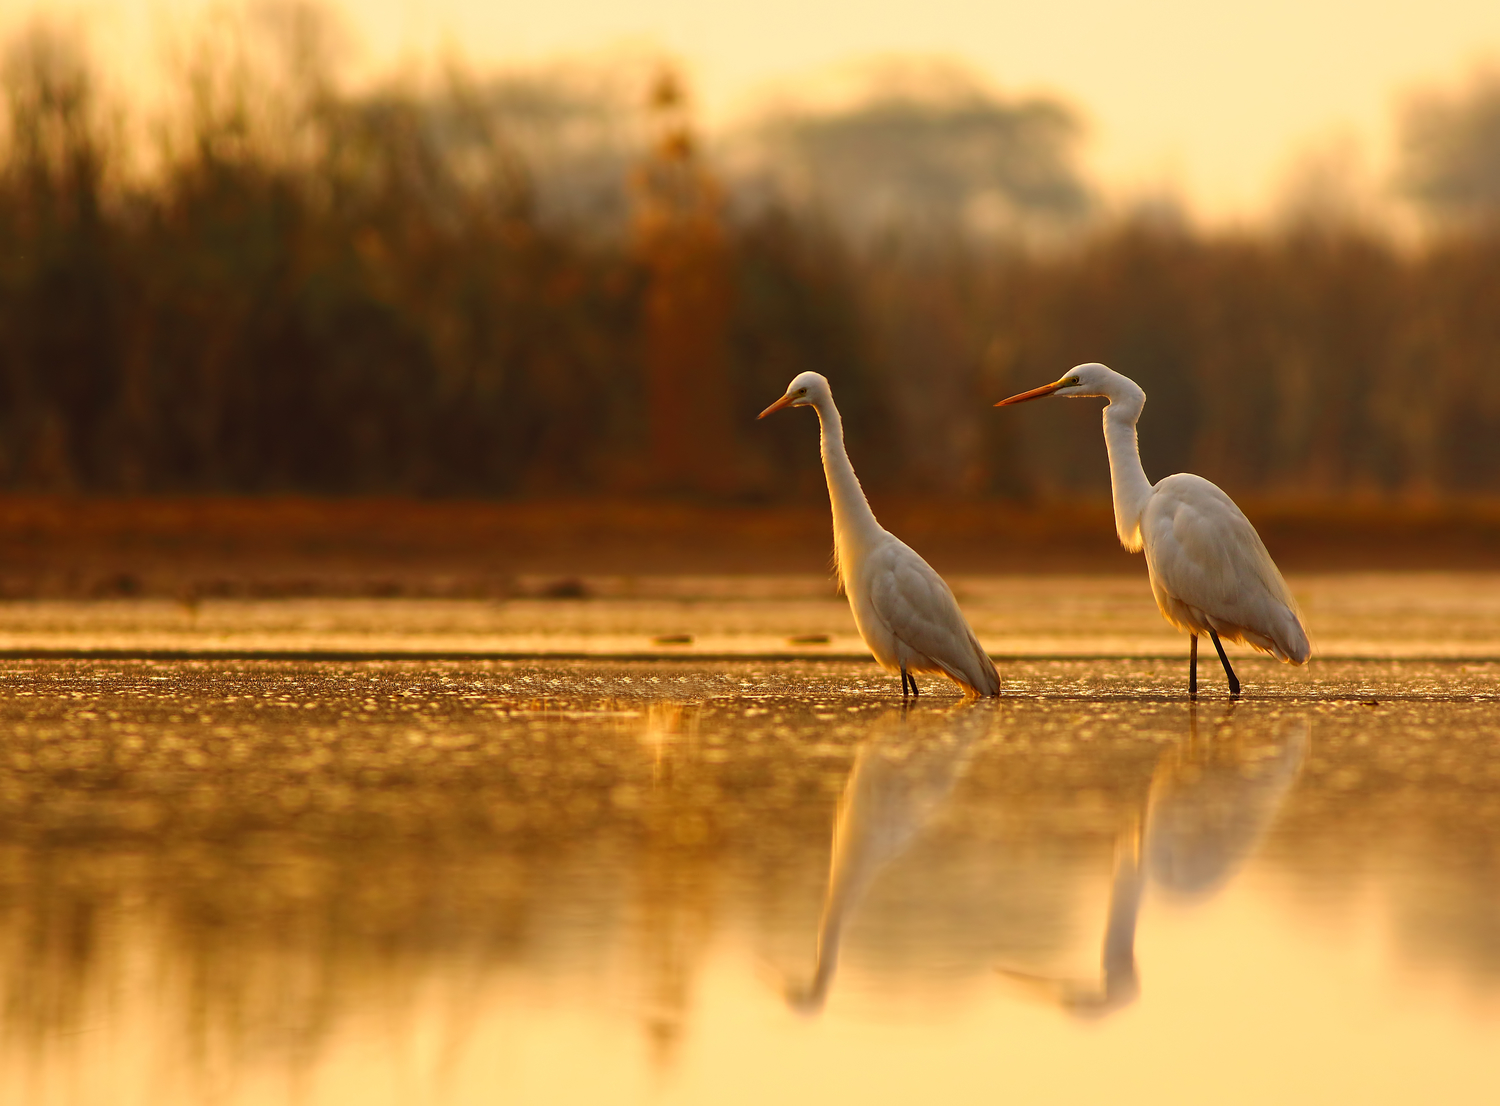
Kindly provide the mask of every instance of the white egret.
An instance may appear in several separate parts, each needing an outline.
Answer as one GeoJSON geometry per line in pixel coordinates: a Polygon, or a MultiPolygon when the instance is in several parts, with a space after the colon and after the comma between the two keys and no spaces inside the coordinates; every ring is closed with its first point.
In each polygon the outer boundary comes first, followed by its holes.
{"type": "Polygon", "coordinates": [[[827,380],[816,372],[804,372],[792,380],[785,394],[757,417],[762,418],[785,407],[812,406],[817,411],[821,429],[821,454],[831,502],[837,572],[861,636],[882,668],[902,676],[902,696],[918,694],[915,673],[941,672],[973,695],[998,696],[1000,679],[992,661],[982,649],[946,583],[916,552],[880,526],[866,499],[844,448],[841,420],[827,380]]]}
{"type": "Polygon", "coordinates": [[[1312,652],[1293,597],[1253,526],[1229,496],[1208,480],[1193,474],[1174,474],[1152,484],[1145,475],[1139,456],[1136,426],[1147,396],[1134,381],[1096,362],[1075,367],[1057,381],[1002,400],[997,407],[1049,396],[1106,398],[1103,425],[1110,467],[1117,534],[1123,546],[1132,553],[1144,550],[1152,589],[1161,613],[1170,624],[1190,634],[1190,695],[1196,695],[1197,638],[1204,633],[1211,638],[1227,675],[1231,694],[1238,695],[1241,688],[1220,639],[1239,642],[1298,666],[1308,660],[1312,652]]]}

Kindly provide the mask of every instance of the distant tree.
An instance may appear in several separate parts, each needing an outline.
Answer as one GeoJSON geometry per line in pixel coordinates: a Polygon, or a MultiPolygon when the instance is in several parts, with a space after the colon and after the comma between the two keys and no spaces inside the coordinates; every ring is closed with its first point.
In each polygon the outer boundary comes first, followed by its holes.
{"type": "Polygon", "coordinates": [[[108,478],[112,405],[117,393],[119,353],[108,338],[120,304],[115,242],[106,205],[112,150],[87,55],[61,27],[39,21],[8,43],[0,73],[6,140],[0,151],[0,477],[49,488],[71,488],[108,478]]]}
{"type": "Polygon", "coordinates": [[[647,276],[642,323],[649,406],[652,465],[658,486],[670,490],[734,491],[739,483],[734,472],[734,435],[726,360],[726,344],[732,296],[727,235],[722,217],[721,187],[700,159],[682,85],[674,73],[665,69],[653,83],[648,102],[658,133],[635,175],[635,252],[647,276]]]}
{"type": "Polygon", "coordinates": [[[1456,95],[1429,93],[1414,97],[1406,108],[1401,127],[1401,165],[1399,179],[1402,189],[1439,225],[1460,228],[1500,225],[1500,71],[1492,70],[1480,73],[1465,91],[1456,95]]]}

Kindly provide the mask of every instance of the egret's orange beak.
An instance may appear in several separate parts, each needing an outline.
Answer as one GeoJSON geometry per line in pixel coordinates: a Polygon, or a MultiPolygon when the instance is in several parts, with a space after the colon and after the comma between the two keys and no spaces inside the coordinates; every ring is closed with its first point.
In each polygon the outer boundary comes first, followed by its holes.
{"type": "Polygon", "coordinates": [[[1002,406],[1011,405],[1047,396],[1053,394],[1062,386],[1062,382],[1054,382],[1018,394],[998,402],[995,406],[1002,406]]]}
{"type": "Polygon", "coordinates": [[[756,419],[761,419],[772,413],[785,407],[791,404],[793,400],[792,396],[789,394],[783,396],[774,403],[761,412],[756,419]]]}

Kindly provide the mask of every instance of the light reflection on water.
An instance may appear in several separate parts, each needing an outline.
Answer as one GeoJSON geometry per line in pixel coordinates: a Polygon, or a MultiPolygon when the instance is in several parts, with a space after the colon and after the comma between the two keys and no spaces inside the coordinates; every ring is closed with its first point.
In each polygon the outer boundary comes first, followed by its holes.
{"type": "Polygon", "coordinates": [[[1500,979],[1500,665],[1324,664],[1308,674],[1248,661],[1246,702],[1183,702],[1176,668],[1137,661],[1009,664],[1007,700],[972,705],[930,694],[906,710],[869,664],[11,663],[0,747],[0,1101],[24,1103],[738,1101],[826,1099],[835,1087],[872,1101],[1114,1098],[1145,1101],[1361,1100],[1487,1101],[1500,979]]]}

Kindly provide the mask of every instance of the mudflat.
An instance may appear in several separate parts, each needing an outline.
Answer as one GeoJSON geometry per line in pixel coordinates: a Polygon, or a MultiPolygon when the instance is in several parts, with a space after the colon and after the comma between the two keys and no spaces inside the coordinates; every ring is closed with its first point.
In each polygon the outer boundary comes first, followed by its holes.
{"type": "MultiPolygon", "coordinates": [[[[577,576],[772,575],[823,573],[829,563],[832,533],[825,499],[790,504],[713,506],[687,501],[556,500],[491,502],[277,497],[88,498],[0,496],[0,596],[13,598],[366,596],[503,597],[536,588],[567,589],[577,576]]],[[[1407,506],[1246,501],[1242,504],[1284,572],[1500,570],[1500,504],[1472,501],[1407,506]]],[[[876,498],[873,505],[883,524],[914,547],[944,575],[1145,573],[1141,560],[1118,548],[1108,501],[1029,506],[1000,502],[876,498]]]]}

